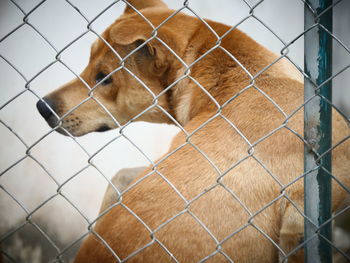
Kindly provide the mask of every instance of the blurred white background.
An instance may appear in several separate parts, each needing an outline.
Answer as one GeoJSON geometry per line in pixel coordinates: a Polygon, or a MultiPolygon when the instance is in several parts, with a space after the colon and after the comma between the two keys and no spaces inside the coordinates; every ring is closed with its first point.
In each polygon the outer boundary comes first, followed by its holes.
{"type": "MultiPolygon", "coordinates": [[[[56,194],[57,186],[47,172],[61,184],[87,166],[88,156],[73,140],[53,132],[37,112],[35,105],[38,99],[32,92],[26,91],[0,110],[0,131],[1,145],[0,172],[4,171],[26,155],[26,148],[20,141],[5,125],[15,131],[29,147],[39,141],[28,153],[45,167],[47,173],[30,156],[24,159],[0,177],[0,184],[30,212],[50,197],[56,194]],[[39,139],[49,133],[44,139],[39,139]]],[[[0,43],[0,54],[14,65],[30,82],[30,87],[40,98],[73,78],[73,74],[59,62],[55,63],[37,76],[41,70],[55,60],[56,53],[31,26],[24,25],[0,43]]],[[[44,35],[56,49],[60,50],[88,29],[85,20],[65,0],[48,0],[28,16],[28,22],[44,35]]],[[[57,196],[51,200],[34,213],[32,219],[62,248],[86,232],[87,223],[79,214],[64,198],[57,196]]],[[[287,44],[303,31],[303,20],[304,8],[301,0],[266,0],[255,9],[255,14],[287,44]]],[[[96,217],[107,182],[94,167],[90,167],[80,173],[60,190],[68,198],[91,220],[96,217]]],[[[153,160],[165,153],[173,136],[178,130],[174,126],[139,123],[134,123],[125,129],[124,133],[131,140],[153,160]]],[[[149,165],[147,159],[126,139],[121,138],[115,141],[93,158],[94,164],[110,179],[120,168],[149,165]]],[[[28,225],[12,237],[3,247],[18,260],[29,262],[47,262],[54,251],[50,245],[43,246],[44,239],[34,227],[28,225]]],[[[232,25],[236,24],[248,15],[249,9],[242,0],[190,0],[190,6],[199,16],[232,25]]],[[[87,64],[91,45],[97,37],[90,31],[62,53],[61,60],[75,72],[79,74],[87,64]]],[[[24,89],[26,83],[21,76],[0,57],[0,107],[24,89]]],[[[0,188],[0,236],[24,222],[26,215],[17,203],[0,188]]],[[[238,27],[262,44],[278,54],[284,45],[257,20],[249,19],[238,27]]],[[[350,1],[344,0],[334,8],[334,34],[350,48],[350,1]]],[[[23,22],[23,15],[17,7],[8,0],[0,0],[0,39],[23,22]]],[[[350,109],[350,72],[346,71],[334,80],[334,101],[349,117],[350,109]]],[[[120,133],[116,130],[108,132],[90,134],[76,139],[91,155],[120,133]]],[[[90,21],[113,1],[105,0],[71,0],[90,21]]],[[[100,16],[91,26],[99,34],[122,13],[125,5],[121,2],[113,6],[100,16]]],[[[334,41],[334,73],[350,64],[350,54],[334,41]]],[[[303,69],[303,39],[301,38],[291,46],[289,56],[303,69]]],[[[34,0],[16,0],[17,4],[27,13],[40,1],[34,0]]],[[[182,7],[183,1],[168,0],[169,7],[176,9],[182,7]]],[[[247,2],[253,3],[258,1],[251,0],[247,2]]]]}

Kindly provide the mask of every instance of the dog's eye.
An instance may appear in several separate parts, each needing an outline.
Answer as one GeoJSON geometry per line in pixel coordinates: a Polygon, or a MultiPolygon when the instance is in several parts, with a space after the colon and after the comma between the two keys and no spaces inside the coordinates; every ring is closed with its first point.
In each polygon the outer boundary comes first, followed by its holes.
{"type": "MultiPolygon", "coordinates": [[[[99,72],[96,76],[96,83],[98,83],[104,79],[107,75],[101,72],[99,72]]],[[[112,78],[110,77],[108,77],[108,78],[104,80],[104,81],[99,84],[101,85],[107,85],[111,83],[112,82],[112,78]]]]}

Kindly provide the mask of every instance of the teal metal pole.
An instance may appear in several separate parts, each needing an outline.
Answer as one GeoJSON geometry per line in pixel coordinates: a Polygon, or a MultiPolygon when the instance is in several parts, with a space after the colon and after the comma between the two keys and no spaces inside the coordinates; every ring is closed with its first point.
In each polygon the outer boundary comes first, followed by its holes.
{"type": "Polygon", "coordinates": [[[332,223],[323,224],[331,218],[332,208],[332,199],[331,176],[327,171],[331,172],[331,151],[320,159],[317,156],[322,154],[331,148],[332,140],[332,107],[322,97],[332,101],[332,90],[331,81],[326,84],[319,87],[322,83],[332,75],[332,38],[320,25],[332,32],[332,7],[318,18],[318,14],[332,5],[332,0],[307,0],[305,4],[305,31],[316,24],[317,26],[306,32],[304,38],[305,63],[304,61],[305,72],[311,79],[304,78],[304,92],[306,104],[304,110],[304,137],[308,143],[305,147],[304,162],[304,168],[306,173],[319,166],[319,168],[307,174],[304,180],[304,209],[306,217],[305,222],[305,240],[309,240],[305,245],[305,262],[310,263],[332,263],[332,247],[325,239],[332,240],[332,223]],[[312,12],[309,7],[313,8],[312,12]],[[311,101],[307,101],[312,97],[311,101]]]}

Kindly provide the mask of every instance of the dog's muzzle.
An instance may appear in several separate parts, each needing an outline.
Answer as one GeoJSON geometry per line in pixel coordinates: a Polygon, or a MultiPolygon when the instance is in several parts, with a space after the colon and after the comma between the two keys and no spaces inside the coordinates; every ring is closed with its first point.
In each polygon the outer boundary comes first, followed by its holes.
{"type": "Polygon", "coordinates": [[[55,103],[51,99],[47,98],[44,97],[43,99],[38,101],[36,105],[37,108],[42,117],[44,118],[51,128],[53,128],[57,126],[58,124],[58,119],[54,113],[55,111],[55,103]]]}
{"type": "Polygon", "coordinates": [[[55,114],[53,114],[54,108],[54,104],[52,100],[43,98],[43,99],[38,101],[36,105],[37,108],[42,117],[46,120],[47,120],[55,114]]]}

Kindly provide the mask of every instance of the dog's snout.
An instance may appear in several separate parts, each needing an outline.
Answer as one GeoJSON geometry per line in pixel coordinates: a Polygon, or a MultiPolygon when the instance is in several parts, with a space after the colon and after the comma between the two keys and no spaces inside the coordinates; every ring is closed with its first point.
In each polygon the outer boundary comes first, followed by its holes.
{"type": "Polygon", "coordinates": [[[43,99],[38,101],[36,105],[37,108],[42,117],[46,120],[48,120],[53,114],[52,110],[54,110],[54,105],[53,101],[47,98],[43,98],[43,99]]]}

